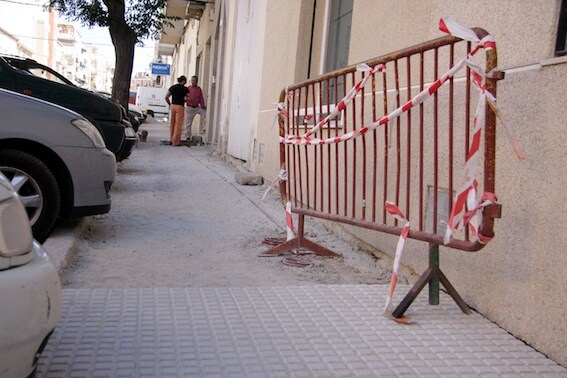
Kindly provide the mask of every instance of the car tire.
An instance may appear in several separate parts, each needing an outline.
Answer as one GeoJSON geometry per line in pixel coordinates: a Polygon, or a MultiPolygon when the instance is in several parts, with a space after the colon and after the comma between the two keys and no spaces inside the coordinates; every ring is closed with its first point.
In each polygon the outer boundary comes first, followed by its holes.
{"type": "Polygon", "coordinates": [[[0,150],[0,170],[11,182],[22,199],[30,220],[34,237],[38,241],[42,243],[47,239],[58,217],[61,204],[60,191],[56,180],[50,169],[40,160],[34,156],[24,151],[7,149],[9,150],[0,150]]]}

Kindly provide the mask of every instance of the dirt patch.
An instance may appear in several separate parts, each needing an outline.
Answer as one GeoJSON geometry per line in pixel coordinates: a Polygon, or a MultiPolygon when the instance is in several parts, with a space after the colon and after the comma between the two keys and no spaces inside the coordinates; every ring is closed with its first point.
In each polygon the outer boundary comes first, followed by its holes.
{"type": "Polygon", "coordinates": [[[278,195],[274,189],[261,201],[267,186],[240,186],[233,180],[238,168],[220,159],[203,146],[177,147],[160,145],[160,140],[167,137],[167,124],[155,122],[141,126],[150,132],[146,143],[139,143],[129,159],[119,164],[117,176],[111,192],[113,200],[111,213],[95,216],[82,237],[73,269],[65,278],[65,287],[98,287],[261,286],[306,284],[367,284],[388,283],[389,271],[379,266],[375,257],[329,232],[323,224],[311,219],[306,220],[307,237],[342,255],[339,260],[309,255],[314,265],[301,268],[287,266],[281,263],[282,257],[258,257],[258,254],[270,247],[261,243],[267,237],[284,237],[284,214],[278,195]]]}

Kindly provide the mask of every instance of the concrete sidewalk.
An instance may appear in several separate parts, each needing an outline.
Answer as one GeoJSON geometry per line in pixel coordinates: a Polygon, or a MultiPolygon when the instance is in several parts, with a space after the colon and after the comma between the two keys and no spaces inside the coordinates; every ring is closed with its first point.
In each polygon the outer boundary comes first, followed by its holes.
{"type": "MultiPolygon", "coordinates": [[[[74,289],[65,289],[63,316],[39,362],[38,377],[308,377],[453,376],[567,377],[567,370],[539,353],[478,314],[463,315],[448,295],[441,295],[441,306],[428,306],[426,296],[420,296],[410,309],[413,325],[400,325],[382,316],[382,303],[388,288],[384,285],[317,285],[309,286],[226,288],[74,289]]],[[[402,293],[408,286],[399,288],[402,293]]]]}

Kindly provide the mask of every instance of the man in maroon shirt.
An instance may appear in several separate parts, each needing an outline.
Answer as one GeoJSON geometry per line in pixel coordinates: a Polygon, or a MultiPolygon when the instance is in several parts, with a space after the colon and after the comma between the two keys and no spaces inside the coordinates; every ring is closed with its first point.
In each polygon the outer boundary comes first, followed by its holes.
{"type": "Polygon", "coordinates": [[[185,113],[182,139],[190,139],[192,125],[195,115],[199,114],[201,118],[199,128],[201,134],[205,134],[204,125],[206,113],[206,107],[202,89],[197,84],[198,80],[197,76],[191,76],[191,83],[188,87],[188,92],[185,98],[185,113]]]}

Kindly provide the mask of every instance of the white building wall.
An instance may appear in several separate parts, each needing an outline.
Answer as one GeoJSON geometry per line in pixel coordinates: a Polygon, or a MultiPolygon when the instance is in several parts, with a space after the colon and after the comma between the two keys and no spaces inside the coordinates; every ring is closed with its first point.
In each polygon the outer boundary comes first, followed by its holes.
{"type": "Polygon", "coordinates": [[[217,65],[212,70],[216,75],[214,82],[215,87],[214,96],[211,100],[213,103],[209,110],[209,127],[211,134],[209,137],[213,144],[213,148],[222,153],[227,153],[228,128],[230,123],[230,108],[231,90],[233,83],[232,71],[234,55],[236,21],[238,12],[238,8],[236,2],[226,1],[220,1],[216,8],[215,33],[219,34],[215,36],[213,48],[217,59],[212,63],[217,65]]]}
{"type": "Polygon", "coordinates": [[[264,46],[264,34],[266,18],[266,1],[248,1],[238,8],[236,23],[234,58],[232,68],[232,88],[229,118],[231,122],[228,129],[228,154],[245,161],[249,160],[253,141],[256,130],[258,119],[259,102],[264,46]]]}

